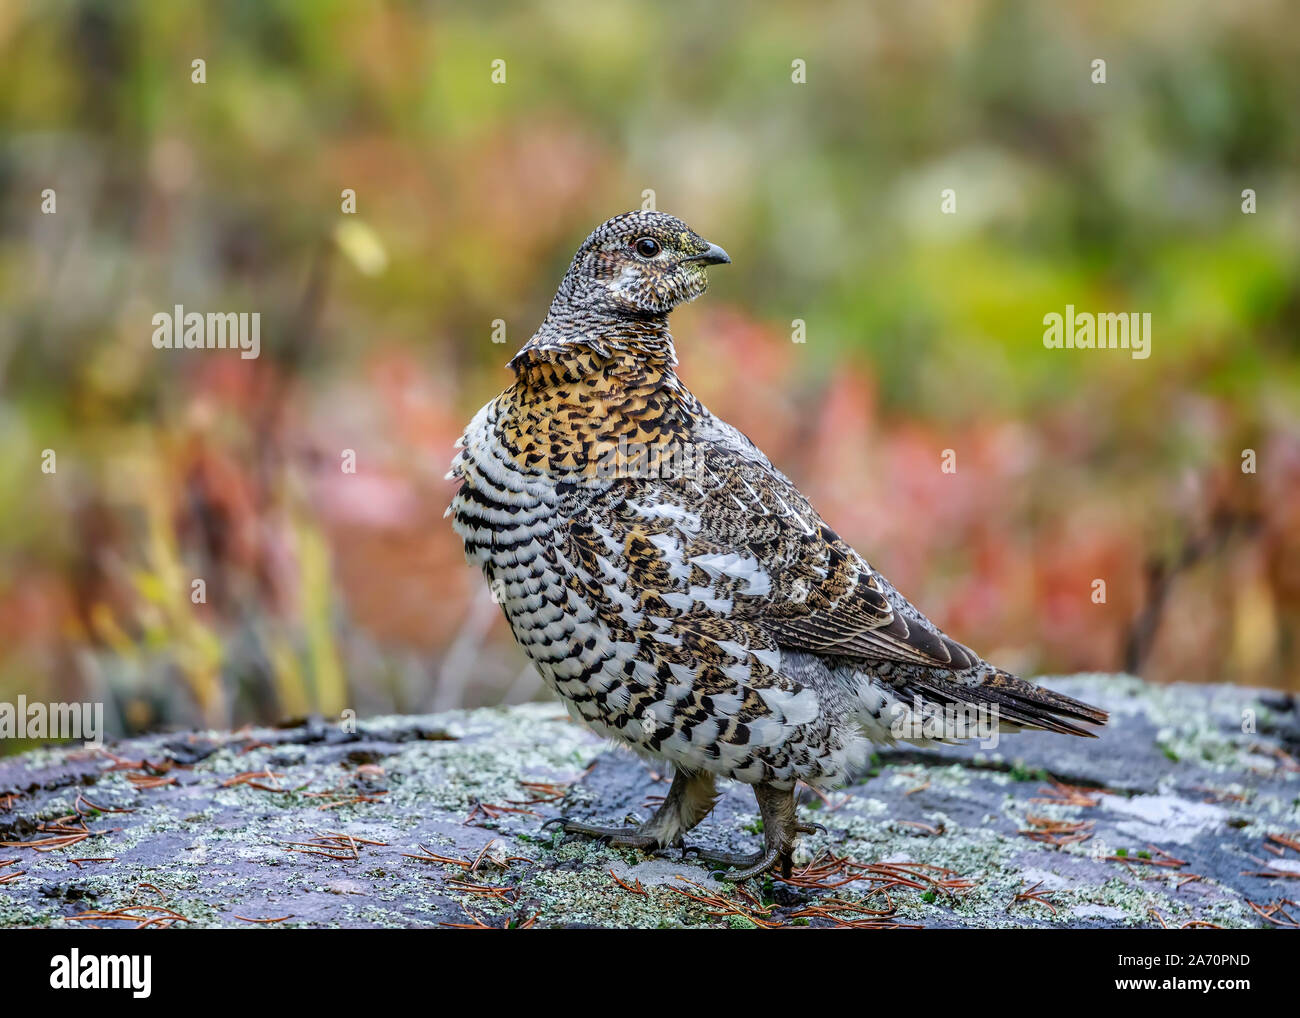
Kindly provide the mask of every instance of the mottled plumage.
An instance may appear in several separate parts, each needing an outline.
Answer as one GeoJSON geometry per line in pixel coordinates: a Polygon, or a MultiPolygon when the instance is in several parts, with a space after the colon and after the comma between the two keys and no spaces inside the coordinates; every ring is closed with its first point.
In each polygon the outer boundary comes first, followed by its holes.
{"type": "Polygon", "coordinates": [[[662,809],[643,826],[625,831],[562,821],[568,829],[650,849],[673,845],[712,808],[716,775],[754,784],[765,822],[765,850],[751,858],[717,857],[753,873],[788,861],[797,830],[792,791],[797,780],[824,786],[842,781],[865,760],[871,742],[895,742],[891,723],[920,703],[923,716],[967,703],[995,709],[1002,726],[1089,735],[1077,722],[1105,723],[1105,713],[1002,672],[941,632],[824,522],[797,488],[739,431],[713,416],[679,379],[666,315],[707,288],[706,265],[731,260],[671,215],[634,211],[610,220],[588,236],[565,276],[542,326],[511,362],[517,381],[475,415],[461,441],[451,474],[462,483],[449,508],[470,562],[482,568],[520,645],[576,719],[644,754],[674,763],[676,777],[662,809]]]}

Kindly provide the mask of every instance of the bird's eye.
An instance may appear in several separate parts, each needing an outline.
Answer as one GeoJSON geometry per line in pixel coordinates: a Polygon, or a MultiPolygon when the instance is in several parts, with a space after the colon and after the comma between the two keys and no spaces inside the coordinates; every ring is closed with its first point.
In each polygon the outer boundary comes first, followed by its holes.
{"type": "Polygon", "coordinates": [[[650,237],[643,237],[636,241],[634,247],[638,254],[646,258],[653,258],[660,252],[661,248],[659,243],[654,239],[650,237]]]}

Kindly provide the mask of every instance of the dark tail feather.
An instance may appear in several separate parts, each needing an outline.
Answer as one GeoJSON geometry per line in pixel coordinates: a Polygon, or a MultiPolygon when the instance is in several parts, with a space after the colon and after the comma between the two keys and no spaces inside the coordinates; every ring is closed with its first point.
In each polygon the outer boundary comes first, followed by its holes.
{"type": "Polygon", "coordinates": [[[996,671],[977,685],[967,685],[939,679],[918,678],[909,680],[908,685],[925,698],[945,704],[972,705],[990,710],[996,710],[1001,721],[1023,727],[1095,739],[1096,733],[1064,719],[1076,720],[1104,726],[1110,717],[1107,712],[1064,695],[1039,686],[1006,672],[996,671]]]}

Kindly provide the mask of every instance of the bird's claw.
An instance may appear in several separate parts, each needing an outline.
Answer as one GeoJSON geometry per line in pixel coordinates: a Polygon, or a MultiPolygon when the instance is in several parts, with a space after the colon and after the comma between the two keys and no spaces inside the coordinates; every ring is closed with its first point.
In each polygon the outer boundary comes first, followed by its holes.
{"type": "Polygon", "coordinates": [[[628,847],[648,851],[653,851],[660,847],[653,836],[642,833],[640,828],[635,826],[619,827],[603,827],[589,824],[566,817],[555,817],[544,822],[541,826],[544,829],[552,825],[559,826],[565,834],[574,834],[589,838],[601,844],[618,847],[628,847]]]}
{"type": "Polygon", "coordinates": [[[752,877],[760,876],[775,867],[779,867],[783,876],[788,876],[791,869],[791,862],[789,852],[783,852],[774,846],[766,847],[764,852],[758,854],[758,860],[751,865],[737,872],[725,873],[714,873],[712,878],[738,884],[752,877]]]}

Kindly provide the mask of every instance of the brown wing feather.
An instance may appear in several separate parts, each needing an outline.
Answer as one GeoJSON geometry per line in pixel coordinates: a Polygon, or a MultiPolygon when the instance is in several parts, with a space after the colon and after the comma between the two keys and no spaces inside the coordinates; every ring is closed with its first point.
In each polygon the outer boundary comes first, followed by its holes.
{"type": "Polygon", "coordinates": [[[784,647],[813,653],[901,663],[960,672],[981,663],[978,655],[929,626],[908,605],[909,619],[897,612],[890,596],[901,598],[818,514],[793,484],[770,467],[714,449],[719,459],[711,463],[721,481],[705,496],[718,503],[715,511],[699,514],[705,523],[700,538],[724,551],[735,543],[728,519],[735,515],[730,502],[748,514],[746,547],[774,577],[770,600],[740,607],[741,614],[760,625],[784,647]],[[772,513],[771,506],[781,506],[786,512],[772,513]]]}
{"type": "Polygon", "coordinates": [[[762,622],[785,647],[819,654],[889,661],[960,671],[974,666],[980,659],[969,649],[938,632],[918,624],[911,624],[894,610],[873,576],[858,569],[851,590],[824,610],[812,610],[807,603],[778,605],[763,615],[762,622]]]}
{"type": "MultiPolygon", "coordinates": [[[[736,621],[759,626],[783,648],[838,658],[855,658],[871,664],[895,663],[886,680],[905,696],[918,695],[935,703],[995,706],[1006,723],[1074,735],[1092,736],[1071,721],[1106,724],[1107,713],[989,666],[972,650],[942,634],[826,524],[797,489],[782,475],[749,459],[725,455],[717,465],[719,475],[728,480],[709,495],[728,499],[746,513],[747,551],[758,558],[774,579],[768,598],[737,602],[736,621]],[[777,504],[787,511],[777,515],[768,510],[777,504]]],[[[701,536],[711,551],[735,547],[734,534],[716,530],[707,523],[701,536]]],[[[706,521],[728,520],[732,508],[724,503],[715,513],[700,513],[706,521]]]]}
{"type": "Polygon", "coordinates": [[[928,676],[910,676],[900,690],[907,696],[918,694],[928,700],[942,704],[967,705],[996,708],[1001,721],[1025,727],[1090,738],[1096,737],[1094,733],[1070,722],[1067,718],[1102,725],[1108,722],[1107,712],[997,669],[979,683],[969,685],[928,676]]]}

